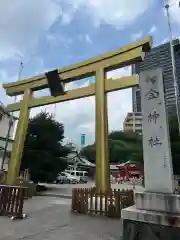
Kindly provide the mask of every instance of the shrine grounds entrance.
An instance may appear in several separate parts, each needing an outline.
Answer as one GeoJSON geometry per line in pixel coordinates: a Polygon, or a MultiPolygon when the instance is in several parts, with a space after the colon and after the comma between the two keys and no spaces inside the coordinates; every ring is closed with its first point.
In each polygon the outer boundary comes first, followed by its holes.
{"type": "Polygon", "coordinates": [[[95,95],[96,109],[96,192],[107,193],[110,188],[109,163],[108,158],[108,130],[107,107],[107,98],[106,93],[121,89],[132,87],[138,85],[138,76],[123,77],[116,80],[106,79],[106,72],[133,64],[142,61],[145,53],[151,49],[151,37],[145,37],[145,38],[134,43],[121,48],[116,51],[106,53],[100,57],[96,57],[80,63],[67,67],[62,68],[51,71],[38,76],[3,85],[7,95],[10,96],[14,96],[23,95],[23,99],[17,103],[9,104],[5,110],[9,112],[20,111],[19,120],[17,127],[16,133],[8,169],[6,184],[13,185],[18,177],[26,134],[29,116],[29,110],[32,108],[81,98],[95,95]],[[64,88],[65,84],[82,78],[94,76],[96,77],[95,83],[86,87],[65,91],[64,88]],[[44,89],[50,89],[51,96],[35,98],[32,97],[33,91],[41,90],[44,89]]]}

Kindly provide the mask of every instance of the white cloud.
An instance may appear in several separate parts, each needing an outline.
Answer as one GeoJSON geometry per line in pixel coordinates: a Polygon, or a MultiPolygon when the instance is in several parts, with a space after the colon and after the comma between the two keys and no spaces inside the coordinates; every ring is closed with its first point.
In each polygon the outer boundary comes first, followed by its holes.
{"type": "MultiPolygon", "coordinates": [[[[64,124],[65,128],[65,136],[70,140],[77,144],[80,144],[80,135],[85,132],[88,144],[94,142],[95,138],[95,97],[88,97],[90,98],[85,98],[68,102],[56,104],[56,107],[52,105],[40,108],[33,109],[31,112],[31,116],[33,116],[40,112],[40,111],[45,109],[49,112],[53,114],[55,113],[55,116],[57,120],[64,124]]],[[[122,129],[123,125],[122,125],[127,112],[132,111],[132,98],[131,89],[122,90],[118,91],[108,94],[108,105],[109,127],[109,131],[122,129]]],[[[117,79],[118,77],[131,75],[131,67],[124,68],[109,72],[107,75],[108,78],[112,77],[117,79]]],[[[67,89],[72,89],[89,85],[91,81],[89,80],[80,86],[75,82],[70,83],[67,87],[67,89]]]]}
{"type": "Polygon", "coordinates": [[[67,13],[63,13],[62,15],[61,22],[62,25],[66,25],[70,24],[72,20],[72,16],[71,15],[67,13]]]}
{"type": "Polygon", "coordinates": [[[132,40],[135,41],[141,38],[143,34],[143,31],[139,31],[139,32],[133,34],[132,36],[132,40]]]}
{"type": "Polygon", "coordinates": [[[74,9],[74,11],[70,10],[68,14],[72,17],[72,15],[76,13],[77,10],[81,8],[85,10],[90,14],[95,25],[99,25],[99,24],[104,22],[113,26],[119,29],[121,29],[128,25],[132,23],[147,10],[150,8],[154,1],[155,0],[120,0],[122,1],[116,0],[88,0],[90,1],[84,0],[71,0],[67,2],[70,3],[72,8],[74,9]]]}
{"type": "Polygon", "coordinates": [[[6,96],[6,94],[4,88],[2,87],[3,83],[8,82],[10,82],[18,79],[18,78],[17,74],[16,76],[10,76],[5,70],[1,69],[0,70],[0,82],[1,80],[0,85],[0,101],[4,103],[5,105],[8,104],[12,103],[13,101],[14,100],[10,97],[6,96]]]}
{"type": "Polygon", "coordinates": [[[49,33],[46,37],[46,38],[50,44],[51,46],[55,47],[59,47],[68,48],[73,42],[74,37],[73,39],[69,37],[68,37],[65,35],[61,35],[61,33],[57,32],[56,32],[52,34],[49,33]]]}
{"type": "MultiPolygon", "coordinates": [[[[165,3],[169,4],[169,8],[170,20],[177,24],[178,25],[180,25],[180,20],[179,16],[180,10],[179,1],[175,0],[166,0],[165,3]]],[[[166,12],[165,8],[163,9],[165,16],[167,16],[167,12],[166,12]]]]}
{"type": "Polygon", "coordinates": [[[80,41],[85,42],[89,44],[92,44],[92,41],[88,33],[84,34],[78,34],[75,38],[74,36],[74,41],[76,38],[80,41]]]}
{"type": "Polygon", "coordinates": [[[40,36],[52,26],[61,14],[62,11],[60,6],[56,2],[55,0],[30,0],[32,1],[16,0],[16,4],[12,4],[12,0],[1,1],[0,13],[1,11],[0,18],[0,61],[6,60],[18,57],[22,58],[26,51],[30,49],[34,44],[36,44],[40,36]]]}
{"type": "Polygon", "coordinates": [[[169,9],[170,16],[173,21],[179,25],[180,23],[180,19],[179,15],[180,17],[180,12],[179,1],[175,0],[170,0],[166,1],[168,2],[170,6],[169,9]]]}
{"type": "Polygon", "coordinates": [[[57,32],[58,33],[48,34],[46,37],[46,38],[50,44],[51,46],[56,47],[60,47],[69,48],[72,43],[73,45],[73,42],[77,40],[78,41],[84,42],[90,44],[92,44],[93,43],[91,39],[89,34],[88,33],[84,34],[77,34],[71,38],[65,35],[61,35],[61,33],[57,32]]]}
{"type": "Polygon", "coordinates": [[[149,31],[149,34],[152,34],[156,32],[157,30],[157,28],[154,24],[149,31]]]}
{"type": "Polygon", "coordinates": [[[131,74],[131,66],[127,66],[127,67],[122,68],[108,72],[107,74],[107,78],[111,78],[115,79],[123,76],[130,76],[131,74]]]}
{"type": "Polygon", "coordinates": [[[85,37],[86,41],[90,44],[92,44],[92,41],[88,33],[87,35],[86,33],[85,37]]]}

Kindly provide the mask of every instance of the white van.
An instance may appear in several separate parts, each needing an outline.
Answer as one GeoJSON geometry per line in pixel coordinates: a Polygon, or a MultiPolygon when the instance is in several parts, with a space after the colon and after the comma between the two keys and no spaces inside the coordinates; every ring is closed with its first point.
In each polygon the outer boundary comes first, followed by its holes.
{"type": "Polygon", "coordinates": [[[86,171],[71,170],[68,169],[64,171],[70,174],[70,175],[75,177],[80,178],[80,182],[85,183],[87,183],[88,179],[88,172],[86,171]]]}

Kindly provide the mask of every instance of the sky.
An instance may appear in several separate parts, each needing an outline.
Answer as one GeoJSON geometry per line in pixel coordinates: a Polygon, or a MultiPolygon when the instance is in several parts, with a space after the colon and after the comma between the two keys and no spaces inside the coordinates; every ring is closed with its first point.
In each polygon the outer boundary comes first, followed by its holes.
{"type": "MultiPolygon", "coordinates": [[[[20,62],[23,62],[23,69],[21,75],[21,79],[37,75],[46,71],[66,66],[103,54],[107,51],[114,50],[131,43],[148,35],[152,36],[154,46],[164,43],[168,41],[168,34],[167,19],[164,8],[165,1],[161,0],[64,0],[8,0],[0,2],[0,84],[18,80],[18,74],[20,66],[20,62]]],[[[76,144],[80,144],[80,134],[86,134],[86,144],[90,144],[94,142],[95,138],[95,97],[91,97],[48,106],[45,107],[48,112],[53,113],[58,121],[64,124],[66,141],[72,141],[76,144]]],[[[122,129],[124,119],[127,113],[132,111],[132,89],[127,89],[108,94],[108,105],[109,131],[118,130],[122,129]]],[[[169,0],[173,37],[180,37],[180,10],[176,0],[169,0]]],[[[108,72],[108,77],[116,78],[123,76],[127,76],[131,74],[131,67],[127,67],[113,72],[108,72]]],[[[69,89],[85,86],[93,82],[95,79],[87,79],[71,83],[65,87],[69,89]]],[[[14,101],[8,97],[0,86],[0,101],[6,105],[14,101]]],[[[31,117],[45,109],[41,107],[31,110],[31,117]]],[[[47,91],[35,94],[41,96],[47,94],[47,91]]]]}

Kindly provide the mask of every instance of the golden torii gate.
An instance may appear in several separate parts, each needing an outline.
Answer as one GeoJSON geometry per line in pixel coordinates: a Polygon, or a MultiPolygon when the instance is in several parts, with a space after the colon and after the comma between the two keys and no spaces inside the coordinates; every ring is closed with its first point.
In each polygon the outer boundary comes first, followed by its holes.
{"type": "Polygon", "coordinates": [[[30,108],[72,100],[95,95],[96,107],[96,187],[97,191],[107,192],[110,187],[108,152],[108,127],[107,104],[107,100],[106,93],[135,86],[138,85],[138,76],[123,77],[116,80],[106,79],[106,72],[112,70],[134,64],[143,60],[145,52],[149,51],[151,49],[152,37],[146,37],[142,40],[139,40],[134,43],[121,48],[116,51],[106,53],[102,56],[93,58],[83,62],[66,67],[31,78],[11,83],[5,84],[3,86],[8,96],[15,96],[23,94],[23,98],[19,103],[9,104],[5,110],[9,112],[20,111],[19,120],[17,127],[16,133],[8,168],[6,183],[9,184],[13,184],[18,176],[19,172],[25,139],[28,125],[29,113],[30,108]],[[63,92],[63,83],[67,83],[73,81],[82,79],[91,76],[95,76],[96,78],[95,84],[85,87],[63,92]],[[33,91],[41,90],[49,88],[51,92],[51,96],[36,98],[32,96],[33,91]]]}

